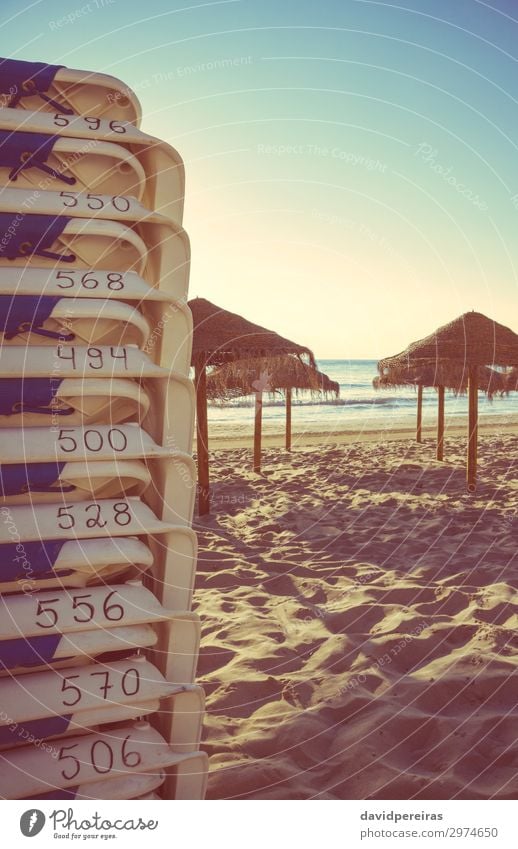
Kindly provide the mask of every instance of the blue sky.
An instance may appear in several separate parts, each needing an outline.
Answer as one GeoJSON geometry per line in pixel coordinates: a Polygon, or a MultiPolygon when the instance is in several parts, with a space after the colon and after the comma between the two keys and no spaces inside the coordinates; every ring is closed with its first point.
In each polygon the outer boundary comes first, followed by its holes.
{"type": "Polygon", "coordinates": [[[366,0],[276,0],[226,0],[214,3],[117,0],[4,2],[1,8],[2,41],[12,57],[44,61],[111,73],[136,90],[144,110],[143,129],[172,143],[185,159],[187,178],[185,224],[192,241],[191,295],[201,295],[313,348],[318,357],[377,357],[391,354],[466,310],[477,309],[518,330],[518,134],[517,107],[518,3],[504,0],[402,0],[396,4],[366,0]]]}

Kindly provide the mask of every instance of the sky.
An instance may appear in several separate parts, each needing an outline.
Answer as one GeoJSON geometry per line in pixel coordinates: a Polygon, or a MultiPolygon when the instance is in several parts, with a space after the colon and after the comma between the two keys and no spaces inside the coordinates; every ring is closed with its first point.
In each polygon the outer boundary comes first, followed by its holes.
{"type": "Polygon", "coordinates": [[[119,77],[137,93],[143,108],[142,129],[171,143],[181,153],[186,169],[185,227],[192,242],[190,295],[206,298],[313,349],[318,358],[375,358],[390,355],[472,308],[518,330],[518,86],[518,0],[398,0],[223,0],[203,3],[186,0],[34,0],[3,0],[0,9],[0,36],[9,56],[105,72],[119,77]]]}

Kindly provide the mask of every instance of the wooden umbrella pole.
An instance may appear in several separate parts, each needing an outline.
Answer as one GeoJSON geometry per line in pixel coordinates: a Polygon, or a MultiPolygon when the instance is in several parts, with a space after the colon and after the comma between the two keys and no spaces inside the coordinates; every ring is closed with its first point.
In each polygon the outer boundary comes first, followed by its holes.
{"type": "Polygon", "coordinates": [[[292,391],[289,387],[285,392],[286,404],[286,437],[285,446],[287,451],[291,451],[291,426],[292,414],[292,391]]]}
{"type": "Polygon", "coordinates": [[[260,472],[261,468],[261,447],[262,425],[262,405],[263,401],[262,396],[262,391],[257,391],[255,394],[255,412],[254,435],[254,445],[253,468],[254,472],[260,472]]]}
{"type": "Polygon", "coordinates": [[[445,386],[438,386],[438,409],[437,432],[437,445],[436,458],[438,461],[442,461],[444,457],[444,435],[445,413],[445,386]]]}
{"type": "Polygon", "coordinates": [[[478,366],[469,366],[468,379],[468,395],[469,409],[468,432],[467,469],[467,487],[470,492],[474,492],[476,488],[477,474],[477,455],[478,433],[478,366]]]}
{"type": "Polygon", "coordinates": [[[416,435],[416,439],[417,443],[422,443],[422,415],[423,393],[423,386],[419,384],[418,388],[417,405],[417,414],[416,435]]]}
{"type": "Polygon", "coordinates": [[[198,511],[200,516],[208,514],[210,510],[209,456],[208,451],[208,431],[206,381],[206,364],[197,363],[195,367],[196,409],[197,431],[197,454],[198,476],[198,511]]]}

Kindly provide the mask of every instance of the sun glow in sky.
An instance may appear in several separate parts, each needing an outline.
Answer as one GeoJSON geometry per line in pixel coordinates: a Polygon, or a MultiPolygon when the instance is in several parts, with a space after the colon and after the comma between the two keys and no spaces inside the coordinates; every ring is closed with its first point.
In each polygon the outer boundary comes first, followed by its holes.
{"type": "Polygon", "coordinates": [[[186,164],[187,190],[184,222],[192,243],[191,296],[202,296],[312,348],[318,357],[365,358],[392,354],[463,312],[474,308],[518,330],[518,89],[517,84],[518,4],[512,0],[400,0],[396,3],[373,0],[229,0],[218,2],[106,0],[3,0],[1,12],[2,54],[115,74],[135,90],[143,106],[143,129],[177,146],[186,164]]]}

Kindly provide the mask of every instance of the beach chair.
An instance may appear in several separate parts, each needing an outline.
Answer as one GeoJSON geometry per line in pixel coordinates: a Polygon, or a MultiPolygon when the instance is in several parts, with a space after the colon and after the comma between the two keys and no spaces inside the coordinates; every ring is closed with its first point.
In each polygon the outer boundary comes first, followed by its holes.
{"type": "Polygon", "coordinates": [[[48,191],[34,192],[13,188],[5,188],[0,191],[0,259],[6,258],[16,267],[23,267],[32,262],[39,267],[58,266],[64,271],[71,263],[77,268],[110,270],[116,273],[133,271],[142,276],[149,285],[159,287],[181,302],[187,300],[190,254],[189,240],[184,230],[167,217],[147,209],[134,197],[94,195],[71,191],[48,191]]]}
{"type": "Polygon", "coordinates": [[[95,378],[84,380],[80,378],[40,377],[25,377],[21,374],[14,378],[0,378],[0,428],[31,427],[47,422],[53,426],[88,425],[109,421],[112,425],[130,420],[143,422],[150,410],[149,389],[135,380],[120,378],[105,379],[95,378]]]}
{"type": "MultiPolygon", "coordinates": [[[[192,338],[192,315],[186,303],[176,300],[162,289],[153,288],[134,272],[112,272],[104,270],[86,270],[69,267],[65,270],[27,266],[23,268],[0,265],[0,296],[12,295],[38,297],[47,296],[59,299],[65,298],[67,303],[60,303],[61,318],[65,310],[89,309],[81,306],[83,301],[102,299],[104,304],[100,317],[112,318],[111,307],[112,302],[127,301],[134,311],[138,308],[149,328],[145,350],[157,362],[184,376],[188,376],[190,367],[192,338]]],[[[140,321],[133,313],[131,323],[140,321]]],[[[131,333],[141,333],[140,328],[135,331],[131,325],[131,333]]],[[[126,334],[130,325],[129,317],[126,334]]]]}
{"type": "Polygon", "coordinates": [[[38,669],[58,669],[72,665],[91,664],[94,659],[109,656],[110,660],[115,660],[155,646],[158,640],[157,630],[152,625],[132,625],[101,630],[95,630],[59,635],[51,639],[45,635],[39,635],[33,638],[19,637],[12,640],[0,641],[0,677],[22,676],[38,669]]]}
{"type": "Polygon", "coordinates": [[[68,68],[64,66],[2,58],[0,62],[0,101],[4,107],[35,111],[45,111],[64,116],[77,115],[87,116],[91,126],[95,126],[95,119],[106,115],[112,124],[117,125],[121,120],[140,126],[141,110],[139,102],[133,91],[119,80],[111,75],[68,68]]]}
{"type": "Polygon", "coordinates": [[[121,145],[94,139],[77,139],[19,131],[14,132],[0,128],[0,187],[15,184],[17,188],[25,189],[42,188],[59,191],[71,185],[76,190],[109,195],[130,195],[142,200],[145,190],[146,175],[140,162],[121,145]]]}
{"type": "Polygon", "coordinates": [[[97,299],[135,302],[139,305],[149,302],[176,304],[175,298],[162,289],[152,287],[135,272],[118,272],[101,269],[86,271],[82,268],[68,267],[64,269],[50,267],[25,266],[21,269],[10,264],[0,266],[0,294],[5,295],[13,294],[35,296],[47,295],[77,299],[97,299]]]}
{"type": "Polygon", "coordinates": [[[0,348],[28,343],[39,345],[55,345],[57,340],[63,343],[106,345],[133,345],[143,348],[150,334],[149,324],[138,310],[123,302],[98,299],[75,299],[50,295],[31,296],[15,294],[11,295],[0,294],[0,333],[4,334],[0,342],[0,348]]]}
{"type": "Polygon", "coordinates": [[[141,495],[151,483],[150,470],[141,460],[117,460],[112,461],[80,462],[13,463],[0,465],[0,504],[9,505],[23,504],[62,503],[73,502],[91,498],[96,500],[120,496],[141,495]]]}
{"type": "Polygon", "coordinates": [[[132,125],[124,125],[125,132],[113,132],[108,121],[100,121],[97,130],[83,121],[78,125],[74,122],[76,137],[70,131],[71,119],[57,118],[47,113],[26,112],[20,121],[12,120],[21,117],[8,108],[0,108],[0,185],[14,185],[18,188],[37,188],[56,191],[72,186],[75,190],[110,195],[134,196],[148,208],[167,216],[178,224],[182,224],[185,183],[184,163],[177,151],[165,142],[147,135],[132,125]]]}
{"type": "Polygon", "coordinates": [[[2,433],[3,462],[16,464],[25,463],[42,463],[56,461],[85,462],[89,461],[124,460],[171,458],[172,452],[168,447],[157,445],[148,433],[136,423],[127,423],[114,426],[110,424],[100,424],[89,427],[78,426],[48,427],[31,427],[21,431],[17,428],[4,429],[2,433]]]}
{"type": "Polygon", "coordinates": [[[161,699],[178,691],[180,687],[167,682],[158,670],[142,655],[134,655],[119,661],[76,666],[70,664],[64,668],[13,675],[0,679],[0,701],[2,708],[0,715],[0,744],[9,744],[13,738],[9,731],[10,719],[27,728],[39,739],[64,735],[70,730],[76,731],[113,722],[126,721],[131,718],[126,710],[140,702],[151,705],[151,712],[156,711],[161,699]]]}
{"type": "Polygon", "coordinates": [[[122,627],[169,621],[173,614],[161,605],[158,599],[137,580],[120,584],[91,587],[88,592],[68,590],[30,594],[24,593],[0,598],[0,609],[2,613],[2,621],[0,625],[0,642],[26,638],[36,638],[42,635],[59,635],[100,630],[115,630],[122,627]]]}
{"type": "MultiPolygon", "coordinates": [[[[140,775],[165,773],[164,798],[179,799],[203,799],[207,775],[207,756],[202,752],[175,753],[172,748],[148,722],[143,721],[108,731],[62,738],[53,741],[51,745],[31,745],[2,752],[3,767],[0,771],[0,797],[7,799],[34,799],[38,794],[95,783],[99,783],[99,774],[104,775],[103,783],[132,773],[140,775]]],[[[108,798],[105,792],[100,798],[108,798]]]]}
{"type": "MultiPolygon", "coordinates": [[[[96,583],[110,581],[113,577],[137,578],[154,564],[154,556],[148,545],[136,538],[129,537],[103,538],[104,539],[66,540],[45,539],[36,541],[28,541],[21,538],[19,542],[8,542],[0,548],[0,594],[21,593],[29,595],[40,590],[55,588],[82,588],[96,583]]],[[[9,510],[0,513],[0,517],[9,527],[9,510]]]]}
{"type": "Polygon", "coordinates": [[[142,378],[165,377],[168,373],[167,369],[160,367],[134,345],[114,346],[96,346],[64,345],[54,342],[54,346],[19,346],[7,347],[2,350],[0,360],[0,378],[46,378],[49,374],[56,378],[64,378],[79,377],[83,379],[104,377],[117,378],[142,378]]]}
{"type": "MultiPolygon", "coordinates": [[[[71,665],[59,668],[0,678],[0,694],[2,709],[0,716],[0,747],[25,744],[11,728],[14,716],[17,724],[41,740],[83,731],[118,722],[123,722],[160,711],[165,698],[175,696],[183,702],[182,710],[190,715],[190,729],[184,743],[194,749],[199,735],[203,697],[201,691],[193,685],[169,684],[155,666],[142,653],[121,660],[77,666],[71,665]],[[181,699],[185,693],[189,698],[181,699]]],[[[173,703],[173,713],[177,706],[173,703]]]]}
{"type": "Polygon", "coordinates": [[[161,534],[176,530],[174,524],[161,521],[143,501],[137,497],[115,499],[104,499],[100,501],[82,501],[67,505],[60,503],[33,506],[19,505],[9,507],[0,505],[0,557],[2,545],[12,542],[13,527],[17,538],[24,542],[47,540],[90,539],[99,537],[101,530],[103,536],[121,537],[161,534]]]}

